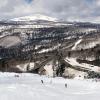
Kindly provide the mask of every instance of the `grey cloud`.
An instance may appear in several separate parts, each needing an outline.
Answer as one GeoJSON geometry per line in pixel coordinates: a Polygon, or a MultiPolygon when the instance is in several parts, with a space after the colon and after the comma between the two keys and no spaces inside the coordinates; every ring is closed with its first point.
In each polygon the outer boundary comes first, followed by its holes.
{"type": "Polygon", "coordinates": [[[100,0],[32,0],[32,2],[28,4],[28,3],[24,1],[26,0],[5,0],[6,2],[4,6],[4,3],[2,7],[2,0],[0,0],[1,5],[0,10],[0,18],[2,18],[2,17],[6,19],[6,18],[10,18],[15,17],[26,15],[31,15],[35,13],[39,13],[48,15],[54,17],[56,17],[60,19],[67,20],[82,20],[91,21],[89,20],[94,19],[94,22],[97,17],[99,20],[99,15],[100,15],[99,11],[100,7],[100,0]]]}

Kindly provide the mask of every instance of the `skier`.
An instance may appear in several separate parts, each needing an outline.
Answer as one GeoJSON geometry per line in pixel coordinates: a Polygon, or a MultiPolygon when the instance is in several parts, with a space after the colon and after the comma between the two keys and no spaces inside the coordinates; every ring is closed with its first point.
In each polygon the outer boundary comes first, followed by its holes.
{"type": "Polygon", "coordinates": [[[65,83],[65,88],[67,88],[67,83],[65,83]]]}
{"type": "Polygon", "coordinates": [[[19,77],[19,75],[15,74],[15,77],[19,77]]]}
{"type": "Polygon", "coordinates": [[[27,71],[29,71],[30,67],[28,63],[27,67],[27,71]]]}
{"type": "Polygon", "coordinates": [[[42,79],[41,81],[42,85],[44,83],[42,79]]]}

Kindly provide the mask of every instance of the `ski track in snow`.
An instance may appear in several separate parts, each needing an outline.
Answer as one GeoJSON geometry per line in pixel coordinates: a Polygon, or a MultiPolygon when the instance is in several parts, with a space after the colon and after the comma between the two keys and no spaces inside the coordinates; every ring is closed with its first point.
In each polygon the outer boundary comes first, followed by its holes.
{"type": "Polygon", "coordinates": [[[79,39],[72,48],[72,50],[75,50],[77,46],[82,40],[83,39],[79,39]]]}
{"type": "Polygon", "coordinates": [[[22,74],[18,74],[19,76],[20,77],[15,77],[15,73],[0,73],[0,100],[89,100],[87,99],[94,100],[99,100],[100,98],[100,82],[94,82],[91,80],[80,80],[72,79],[54,78],[50,78],[46,76],[41,76],[33,74],[25,74],[27,73],[22,74]],[[65,87],[65,83],[67,83],[68,87],[66,89],[65,87]],[[45,81],[44,82],[44,84],[41,83],[41,80],[45,81]]]}

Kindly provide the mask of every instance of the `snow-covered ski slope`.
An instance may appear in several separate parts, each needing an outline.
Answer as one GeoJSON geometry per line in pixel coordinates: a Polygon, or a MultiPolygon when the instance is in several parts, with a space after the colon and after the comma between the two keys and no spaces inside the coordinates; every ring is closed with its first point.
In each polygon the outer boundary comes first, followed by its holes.
{"type": "Polygon", "coordinates": [[[95,66],[90,64],[84,63],[80,64],[80,63],[76,61],[76,58],[67,58],[66,56],[65,60],[67,63],[73,66],[81,69],[85,69],[89,71],[93,71],[99,73],[100,73],[100,68],[97,66],[95,66]],[[92,66],[92,67],[91,68],[91,66],[92,66]]]}
{"type": "Polygon", "coordinates": [[[80,80],[76,79],[70,80],[72,79],[55,78],[49,78],[45,76],[41,76],[32,74],[27,74],[25,73],[21,74],[9,73],[0,73],[0,100],[100,100],[100,82],[96,82],[91,80],[80,80]],[[41,81],[42,79],[44,83],[42,85],[41,81]],[[65,86],[66,82],[67,84],[67,89],[65,86]],[[19,74],[19,78],[18,76],[19,74]]]}

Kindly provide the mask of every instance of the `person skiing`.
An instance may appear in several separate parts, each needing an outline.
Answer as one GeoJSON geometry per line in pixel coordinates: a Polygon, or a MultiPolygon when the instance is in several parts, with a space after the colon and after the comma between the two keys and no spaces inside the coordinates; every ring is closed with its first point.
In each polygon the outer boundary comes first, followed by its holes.
{"type": "Polygon", "coordinates": [[[67,83],[65,83],[65,88],[67,88],[67,83]]]}
{"type": "Polygon", "coordinates": [[[42,79],[41,81],[42,85],[44,83],[42,79]]]}
{"type": "Polygon", "coordinates": [[[16,74],[13,76],[18,77],[20,76],[16,74]]]}
{"type": "Polygon", "coordinates": [[[27,66],[27,71],[29,71],[30,67],[29,63],[27,66]]]}

